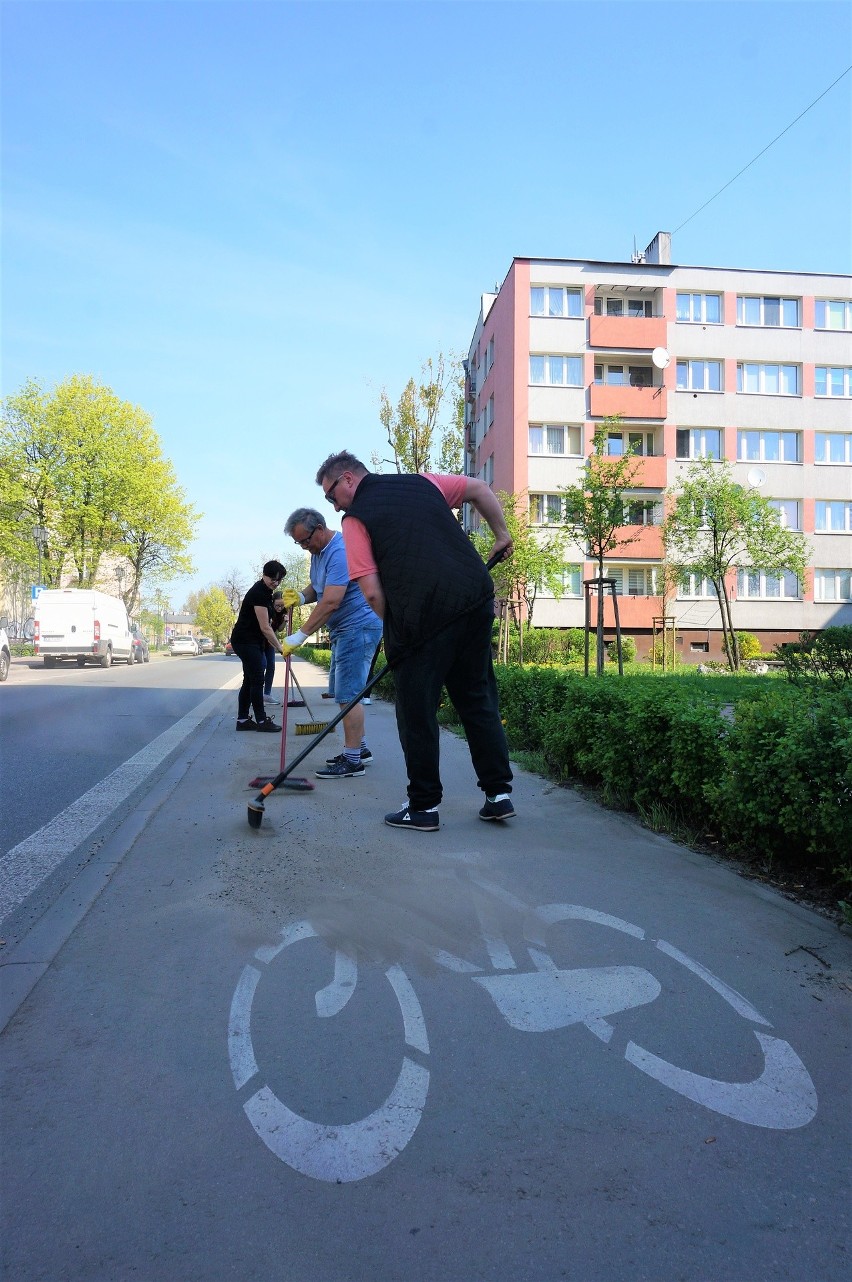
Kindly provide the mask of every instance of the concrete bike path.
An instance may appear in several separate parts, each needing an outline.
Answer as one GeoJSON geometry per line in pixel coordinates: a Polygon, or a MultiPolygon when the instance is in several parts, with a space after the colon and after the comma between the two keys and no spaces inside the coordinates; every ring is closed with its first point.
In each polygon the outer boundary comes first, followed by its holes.
{"type": "MultiPolygon", "coordinates": [[[[363,778],[270,797],[260,832],[247,826],[248,780],[277,770],[278,741],[234,732],[230,694],[181,781],[154,811],[90,909],[3,1033],[4,1276],[10,1279],[227,1279],[292,1282],[515,1279],[830,1282],[848,1270],[849,1047],[852,945],[831,923],[565,790],[519,771],[513,824],[484,824],[465,744],[444,734],[442,828],[436,835],[399,832],[380,822],[405,796],[392,708],[374,702],[367,719],[375,763],[363,778]]],[[[317,719],[329,717],[318,672],[301,662],[296,668],[317,719]]],[[[291,709],[288,760],[310,742],[292,729],[309,714],[291,709]]],[[[340,734],[327,739],[297,773],[311,775],[340,734]]]]}

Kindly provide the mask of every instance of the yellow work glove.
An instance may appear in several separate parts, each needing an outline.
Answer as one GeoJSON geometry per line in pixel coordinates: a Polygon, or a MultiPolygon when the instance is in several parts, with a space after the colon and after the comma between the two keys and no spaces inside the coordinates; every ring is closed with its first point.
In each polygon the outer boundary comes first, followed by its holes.
{"type": "Polygon", "coordinates": [[[291,588],[285,588],[281,594],[281,598],[286,608],[294,608],[305,604],[305,599],[303,593],[291,588]]]}
{"type": "Polygon", "coordinates": [[[288,657],[307,640],[307,635],[300,630],[287,636],[282,640],[281,647],[281,651],[282,657],[288,657]]]}

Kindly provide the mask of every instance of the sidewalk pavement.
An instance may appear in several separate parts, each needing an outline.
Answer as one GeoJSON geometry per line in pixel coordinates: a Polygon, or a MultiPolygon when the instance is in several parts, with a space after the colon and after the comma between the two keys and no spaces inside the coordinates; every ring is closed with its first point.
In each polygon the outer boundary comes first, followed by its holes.
{"type": "MultiPolygon", "coordinates": [[[[536,775],[518,770],[513,795],[517,818],[504,824],[479,821],[481,800],[464,741],[443,731],[441,829],[435,834],[389,828],[382,815],[405,804],[405,779],[392,706],[376,699],[365,713],[374,763],[361,778],[324,781],[313,772],[343,746],[338,728],[294,772],[316,784],[311,792],[280,790],[268,798],[260,831],[246,822],[251,778],[278,773],[279,737],[236,733],[233,689],[195,737],[92,861],[91,885],[81,876],[3,962],[39,979],[8,1023],[3,1044],[11,1069],[4,1144],[15,1180],[7,1179],[7,1261],[10,1279],[181,1278],[342,1282],[361,1277],[469,1282],[526,1277],[596,1279],[829,1279],[843,1272],[848,1162],[848,1054],[852,943],[834,924],[725,868],[536,775]],[[291,923],[307,921],[321,937],[409,974],[419,990],[433,1039],[434,1119],[385,1172],[346,1187],[353,1195],[297,1174],[265,1148],[249,1126],[228,1065],[225,1032],[236,989],[254,956],[272,956],[291,923]],[[793,1130],[766,1130],[732,1121],[641,1075],[595,1038],[523,1037],[530,1011],[517,1011],[493,1054],[494,1007],[468,982],[471,1005],[454,1018],[444,1004],[441,966],[509,972],[531,948],[515,924],[533,904],[542,921],[573,905],[580,923],[572,966],[583,964],[588,933],[619,922],[598,961],[622,967],[642,941],[659,962],[688,953],[699,967],[669,994],[675,1010],[654,1048],[658,1055],[730,1081],[748,1075],[739,1058],[757,1054],[752,1029],[731,1040],[731,1009],[750,1012],[803,1059],[820,1102],[815,1119],[793,1130]],[[689,1007],[692,981],[708,999],[706,1007],[689,1007]],[[482,901],[483,885],[495,891],[497,908],[482,901]]],[[[288,710],[287,761],[310,744],[296,723],[330,720],[336,706],[320,698],[326,674],[301,660],[295,669],[311,707],[288,710]]],[[[292,1049],[268,1009],[262,1035],[267,1054],[286,1060],[292,1049]]],[[[379,1004],[362,1013],[376,1065],[386,1050],[379,1004]]],[[[328,1101],[318,1066],[319,1105],[331,1118],[347,1116],[347,1095],[328,1101]]],[[[413,1020],[406,1040],[427,1047],[413,1020]]]]}

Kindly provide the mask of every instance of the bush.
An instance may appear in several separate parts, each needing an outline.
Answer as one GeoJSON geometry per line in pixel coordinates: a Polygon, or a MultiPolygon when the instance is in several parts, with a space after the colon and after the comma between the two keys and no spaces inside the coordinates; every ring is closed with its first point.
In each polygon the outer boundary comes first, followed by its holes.
{"type": "Polygon", "coordinates": [[[736,637],[741,661],[750,660],[756,660],[761,658],[763,653],[761,645],[757,637],[747,632],[741,631],[735,633],[736,637]]]}
{"type": "MultiPolygon", "coordinates": [[[[630,636],[622,636],[622,658],[625,663],[633,662],[636,657],[637,647],[635,639],[630,636]]],[[[617,663],[618,659],[618,654],[617,643],[614,641],[607,644],[607,655],[610,661],[617,663]]]]}
{"type": "Polygon", "coordinates": [[[783,662],[785,673],[791,682],[800,684],[807,681],[825,681],[834,686],[840,687],[852,680],[852,626],[828,627],[819,633],[802,632],[798,643],[784,643],[776,648],[775,655],[783,662]]]}

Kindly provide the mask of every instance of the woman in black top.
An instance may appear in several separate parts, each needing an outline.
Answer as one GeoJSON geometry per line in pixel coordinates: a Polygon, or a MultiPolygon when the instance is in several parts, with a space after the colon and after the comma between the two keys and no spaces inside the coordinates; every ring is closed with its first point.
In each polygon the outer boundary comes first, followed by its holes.
{"type": "Polygon", "coordinates": [[[270,560],[263,567],[262,578],[249,589],[244,598],[230,638],[232,648],[243,664],[243,680],[238,697],[237,731],[260,731],[270,733],[281,733],[281,727],[265,714],[263,696],[266,644],[271,645],[278,654],[283,652],[273,629],[273,622],[283,622],[283,610],[273,598],[274,592],[286,573],[285,567],[277,560],[270,560]],[[255,720],[250,717],[250,708],[254,710],[255,720]]]}

